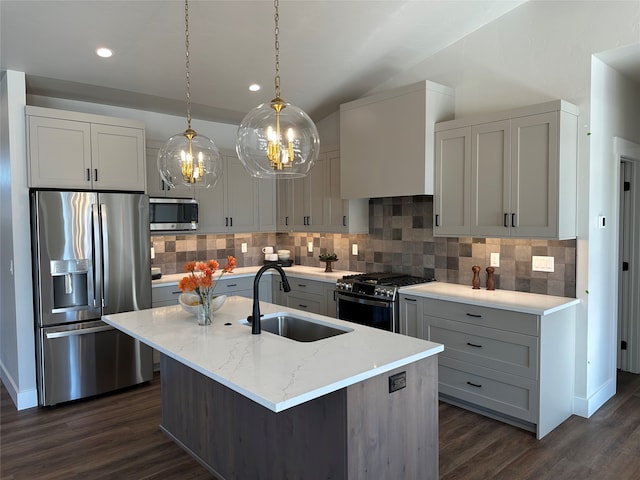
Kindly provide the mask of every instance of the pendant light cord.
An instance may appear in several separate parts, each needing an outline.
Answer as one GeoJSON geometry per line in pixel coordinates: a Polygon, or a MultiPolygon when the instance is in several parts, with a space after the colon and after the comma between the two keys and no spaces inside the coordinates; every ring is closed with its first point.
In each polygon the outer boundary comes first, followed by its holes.
{"type": "Polygon", "coordinates": [[[280,69],[279,60],[279,0],[274,0],[275,13],[274,15],[275,29],[274,27],[275,49],[275,94],[276,98],[280,99],[280,82],[279,67],[280,69]]]}
{"type": "Polygon", "coordinates": [[[186,94],[187,112],[187,116],[188,130],[191,130],[191,111],[190,88],[190,70],[189,47],[189,21],[188,0],[185,0],[185,48],[186,56],[185,54],[186,72],[186,94]]]}

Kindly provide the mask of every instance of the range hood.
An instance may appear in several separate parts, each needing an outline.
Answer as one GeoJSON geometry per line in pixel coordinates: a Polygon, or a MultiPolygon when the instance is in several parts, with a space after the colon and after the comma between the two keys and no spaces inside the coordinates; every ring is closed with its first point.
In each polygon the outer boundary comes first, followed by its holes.
{"type": "Polygon", "coordinates": [[[341,194],[343,199],[422,195],[434,193],[434,129],[437,122],[454,119],[454,92],[452,88],[424,80],[414,84],[365,97],[341,105],[340,110],[341,194]]]}

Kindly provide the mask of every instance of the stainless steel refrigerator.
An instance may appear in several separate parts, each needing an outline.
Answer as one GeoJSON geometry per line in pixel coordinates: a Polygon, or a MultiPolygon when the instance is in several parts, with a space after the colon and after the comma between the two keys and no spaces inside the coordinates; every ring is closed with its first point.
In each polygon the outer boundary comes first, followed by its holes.
{"type": "Polygon", "coordinates": [[[151,308],[149,216],[148,196],[136,193],[105,193],[70,191],[32,191],[31,197],[32,250],[34,271],[34,302],[36,329],[38,394],[40,405],[50,405],[103,393],[150,380],[152,376],[152,349],[101,321],[101,315],[151,308]]]}

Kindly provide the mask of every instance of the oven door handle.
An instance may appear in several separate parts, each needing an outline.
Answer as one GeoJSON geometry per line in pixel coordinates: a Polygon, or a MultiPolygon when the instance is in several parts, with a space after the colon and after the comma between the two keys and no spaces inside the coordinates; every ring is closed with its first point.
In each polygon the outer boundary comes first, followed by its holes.
{"type": "Polygon", "coordinates": [[[343,299],[350,302],[379,307],[387,308],[391,308],[393,304],[392,300],[388,301],[378,301],[347,294],[337,291],[337,300],[343,299]]]}

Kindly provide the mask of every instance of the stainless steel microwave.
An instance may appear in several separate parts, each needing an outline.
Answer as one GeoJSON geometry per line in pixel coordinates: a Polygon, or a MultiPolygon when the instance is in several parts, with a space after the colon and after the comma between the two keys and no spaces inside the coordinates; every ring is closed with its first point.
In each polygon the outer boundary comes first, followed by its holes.
{"type": "Polygon", "coordinates": [[[150,231],[193,231],[197,230],[198,224],[198,204],[197,200],[188,198],[171,198],[153,197],[149,199],[149,207],[150,231]]]}

